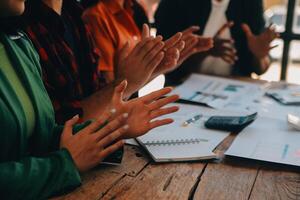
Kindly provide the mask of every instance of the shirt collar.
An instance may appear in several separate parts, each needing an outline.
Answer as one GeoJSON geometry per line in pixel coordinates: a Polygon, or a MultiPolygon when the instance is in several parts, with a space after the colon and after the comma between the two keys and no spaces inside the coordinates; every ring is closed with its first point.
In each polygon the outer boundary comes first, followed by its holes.
{"type": "MultiPolygon", "coordinates": [[[[63,21],[62,20],[62,16],[56,13],[53,9],[49,7],[41,1],[38,1],[40,2],[32,6],[28,9],[28,15],[30,19],[35,21],[40,22],[45,26],[52,30],[58,30],[63,31],[64,29],[63,21]]],[[[62,15],[70,15],[74,16],[76,15],[81,16],[82,12],[81,7],[80,9],[74,1],[76,0],[64,0],[62,8],[62,15]]]]}
{"type": "Polygon", "coordinates": [[[61,16],[56,13],[53,9],[49,7],[41,1],[38,1],[36,4],[28,6],[29,8],[27,13],[30,21],[34,21],[38,23],[40,23],[47,27],[51,29],[61,29],[63,26],[61,18],[61,16]]]}

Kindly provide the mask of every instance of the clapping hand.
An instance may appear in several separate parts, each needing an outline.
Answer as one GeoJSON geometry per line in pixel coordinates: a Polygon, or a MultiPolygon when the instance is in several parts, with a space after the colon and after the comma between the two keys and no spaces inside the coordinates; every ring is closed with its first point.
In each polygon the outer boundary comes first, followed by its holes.
{"type": "Polygon", "coordinates": [[[96,166],[108,156],[120,148],[124,145],[123,138],[125,133],[128,132],[129,126],[125,124],[128,117],[128,113],[121,114],[117,117],[111,120],[112,114],[111,112],[106,112],[104,114],[89,125],[74,135],[73,134],[73,126],[79,121],[79,116],[75,116],[70,120],[66,122],[64,128],[60,141],[60,147],[68,150],[73,160],[75,165],[80,172],[86,171],[96,166]]]}
{"type": "Polygon", "coordinates": [[[163,119],[156,119],[156,118],[178,111],[178,107],[176,106],[164,107],[167,105],[179,99],[178,95],[174,95],[167,97],[163,97],[173,90],[170,88],[165,88],[151,93],[143,97],[137,98],[127,101],[123,101],[123,95],[128,82],[124,81],[116,87],[112,100],[112,105],[111,107],[116,109],[115,115],[117,116],[121,113],[129,113],[129,116],[127,120],[129,127],[128,131],[123,135],[123,138],[134,138],[140,136],[157,127],[165,125],[173,122],[173,120],[169,118],[163,119]]]}
{"type": "Polygon", "coordinates": [[[200,27],[196,26],[192,26],[181,33],[183,34],[182,39],[185,43],[185,47],[180,53],[180,57],[177,64],[180,65],[187,59],[191,56],[197,53],[199,53],[207,51],[213,47],[214,45],[213,39],[208,37],[203,37],[194,33],[197,31],[199,31],[200,27]]]}
{"type": "Polygon", "coordinates": [[[231,28],[234,24],[233,22],[229,22],[225,24],[218,30],[213,39],[214,39],[214,47],[210,50],[208,52],[209,55],[220,58],[226,62],[230,64],[234,64],[238,59],[236,52],[237,54],[237,52],[234,46],[234,40],[230,39],[225,39],[221,38],[221,36],[224,32],[227,29],[231,28]]]}
{"type": "Polygon", "coordinates": [[[128,43],[123,47],[119,53],[116,72],[116,77],[118,80],[122,80],[126,79],[128,82],[128,86],[127,91],[129,96],[138,90],[151,80],[151,77],[154,71],[164,58],[166,54],[162,51],[166,44],[162,40],[161,36],[155,38],[149,35],[149,28],[146,24],[143,27],[143,34],[144,36],[141,41],[137,43],[131,51],[128,43]]]}
{"type": "Polygon", "coordinates": [[[276,34],[275,29],[271,24],[268,28],[267,27],[265,31],[258,35],[253,34],[251,29],[250,28],[247,24],[242,24],[242,29],[244,32],[246,36],[248,44],[248,46],[253,55],[255,55],[256,58],[260,59],[266,57],[271,49],[277,47],[275,46],[271,47],[270,45],[273,40],[279,37],[279,33],[277,33],[276,34]]]}

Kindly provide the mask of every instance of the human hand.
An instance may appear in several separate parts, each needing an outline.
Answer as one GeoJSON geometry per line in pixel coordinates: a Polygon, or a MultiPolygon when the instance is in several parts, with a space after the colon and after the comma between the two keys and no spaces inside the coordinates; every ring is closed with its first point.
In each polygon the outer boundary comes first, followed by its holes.
{"type": "Polygon", "coordinates": [[[224,24],[218,31],[214,37],[214,47],[210,50],[208,51],[208,55],[221,58],[221,59],[230,64],[233,64],[238,60],[236,48],[235,50],[234,45],[234,40],[230,39],[222,39],[221,36],[223,32],[227,29],[231,28],[234,24],[233,22],[229,22],[225,24],[224,24]]]}
{"type": "Polygon", "coordinates": [[[273,40],[279,37],[279,33],[276,33],[275,28],[271,25],[263,32],[262,33],[258,35],[254,35],[252,32],[252,31],[248,25],[246,24],[242,24],[241,26],[246,36],[248,44],[248,46],[252,54],[255,55],[256,58],[260,59],[266,57],[269,53],[270,50],[276,47],[276,46],[271,47],[270,45],[273,40]]]}
{"type": "Polygon", "coordinates": [[[175,69],[178,64],[177,64],[180,57],[180,52],[184,49],[185,45],[185,42],[180,38],[182,38],[182,34],[183,33],[179,32],[178,33],[172,36],[172,37],[165,41],[165,46],[164,48],[165,56],[159,65],[158,65],[153,74],[152,77],[153,78],[157,77],[158,75],[167,73],[175,69]]]}
{"type": "Polygon", "coordinates": [[[163,41],[161,35],[155,38],[149,35],[149,27],[144,24],[143,29],[143,36],[141,41],[131,50],[128,43],[123,47],[121,51],[118,59],[118,63],[116,71],[116,78],[120,80],[126,79],[128,82],[128,87],[126,92],[130,95],[132,94],[142,87],[151,80],[151,76],[156,68],[162,61],[165,55],[166,54],[162,51],[165,45],[163,41]]]}
{"type": "Polygon", "coordinates": [[[111,114],[108,111],[95,121],[79,132],[73,136],[73,126],[78,122],[79,118],[78,116],[73,117],[72,119],[66,122],[64,128],[60,141],[60,148],[64,148],[69,151],[77,168],[81,172],[86,171],[94,167],[100,163],[103,159],[123,146],[124,142],[120,138],[127,132],[129,127],[126,124],[126,120],[128,117],[127,113],[120,115],[110,122],[107,121],[110,119],[111,114]],[[103,127],[101,126],[106,125],[103,127]]]}
{"type": "Polygon", "coordinates": [[[212,38],[205,37],[195,34],[196,31],[199,31],[200,27],[196,26],[191,26],[183,32],[182,40],[185,42],[185,47],[180,53],[180,57],[177,64],[179,66],[187,59],[191,56],[197,53],[208,51],[210,49],[214,46],[213,42],[214,43],[212,38]]]}
{"type": "Polygon", "coordinates": [[[156,118],[178,111],[178,106],[164,107],[164,106],[175,101],[179,98],[176,94],[168,97],[161,98],[165,95],[171,92],[173,90],[170,88],[165,88],[149,94],[143,97],[138,98],[127,101],[123,101],[123,94],[127,84],[125,80],[121,84],[116,87],[112,100],[112,107],[116,109],[116,116],[120,113],[129,113],[129,116],[127,120],[129,127],[128,131],[122,136],[125,138],[133,138],[138,137],[146,133],[150,130],[159,126],[162,126],[173,122],[172,118],[155,120],[156,118]]]}

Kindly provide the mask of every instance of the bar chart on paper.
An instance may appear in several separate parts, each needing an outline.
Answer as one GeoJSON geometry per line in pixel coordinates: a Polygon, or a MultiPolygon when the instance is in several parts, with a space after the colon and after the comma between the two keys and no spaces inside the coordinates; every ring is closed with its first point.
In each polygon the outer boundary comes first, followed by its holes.
{"type": "MultiPolygon", "coordinates": [[[[223,109],[245,110],[263,96],[264,92],[258,84],[250,83],[222,78],[204,75],[192,74],[185,83],[179,86],[174,89],[173,93],[179,94],[181,99],[193,102],[200,103],[212,107],[212,108],[223,109]]],[[[256,112],[253,110],[247,109],[252,112],[256,112]]]]}

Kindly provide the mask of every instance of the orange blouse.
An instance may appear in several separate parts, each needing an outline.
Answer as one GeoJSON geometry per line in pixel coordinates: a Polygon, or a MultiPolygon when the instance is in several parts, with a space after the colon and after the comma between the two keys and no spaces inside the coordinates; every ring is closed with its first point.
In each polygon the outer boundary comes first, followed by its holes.
{"type": "Polygon", "coordinates": [[[101,53],[101,58],[97,68],[101,71],[108,72],[109,76],[106,76],[109,82],[114,79],[114,69],[116,66],[115,60],[118,55],[118,53],[128,41],[132,48],[136,42],[140,40],[141,36],[141,33],[134,20],[132,7],[133,3],[132,0],[125,0],[124,8],[115,0],[101,0],[94,6],[89,8],[84,12],[83,17],[84,20],[91,29],[92,31],[97,48],[99,48],[101,53]]]}

